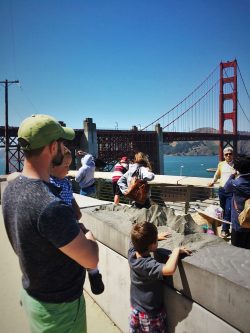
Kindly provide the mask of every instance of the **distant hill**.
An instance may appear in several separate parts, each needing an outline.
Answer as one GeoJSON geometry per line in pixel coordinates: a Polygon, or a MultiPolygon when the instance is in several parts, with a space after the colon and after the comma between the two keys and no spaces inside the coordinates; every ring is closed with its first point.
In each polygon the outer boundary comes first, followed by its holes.
{"type": "MultiPolygon", "coordinates": [[[[219,141],[203,141],[190,141],[180,142],[176,141],[172,142],[168,145],[164,144],[164,154],[171,155],[190,155],[188,156],[205,155],[209,156],[212,155],[218,155],[219,147],[219,141]]],[[[250,154],[250,140],[239,141],[239,153],[244,154],[250,154]]],[[[207,133],[218,133],[218,130],[211,128],[201,128],[194,130],[194,132],[207,133]]],[[[250,133],[245,131],[241,134],[250,134],[250,133]]],[[[228,130],[227,133],[231,133],[228,130]]]]}

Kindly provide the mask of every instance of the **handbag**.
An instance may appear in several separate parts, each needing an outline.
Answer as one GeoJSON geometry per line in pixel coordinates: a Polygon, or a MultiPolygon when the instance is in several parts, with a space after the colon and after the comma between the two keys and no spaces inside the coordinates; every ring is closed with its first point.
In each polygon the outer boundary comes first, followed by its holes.
{"type": "Polygon", "coordinates": [[[239,223],[242,228],[250,228],[250,198],[248,199],[246,199],[244,204],[244,208],[240,213],[239,211],[235,199],[234,202],[234,206],[238,214],[238,219],[239,223]]]}
{"type": "Polygon", "coordinates": [[[127,190],[124,196],[138,203],[143,205],[147,199],[150,187],[146,180],[140,179],[139,171],[139,167],[132,175],[132,178],[130,182],[127,190]]]}

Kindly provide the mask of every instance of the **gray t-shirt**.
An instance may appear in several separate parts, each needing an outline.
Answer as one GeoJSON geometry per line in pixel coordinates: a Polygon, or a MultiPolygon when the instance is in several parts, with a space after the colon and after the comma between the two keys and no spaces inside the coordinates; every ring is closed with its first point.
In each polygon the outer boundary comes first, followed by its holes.
{"type": "Polygon", "coordinates": [[[2,203],[3,214],[5,226],[9,239],[14,250],[18,256],[22,274],[22,283],[29,295],[40,301],[54,303],[69,302],[77,299],[82,294],[86,271],[85,269],[58,249],[59,248],[66,245],[70,242],[78,235],[80,231],[73,209],[62,201],[59,196],[58,189],[53,185],[37,179],[31,179],[21,175],[9,183],[3,194],[2,203]]]}
{"type": "Polygon", "coordinates": [[[136,253],[135,248],[131,247],[128,252],[128,258],[130,269],[131,286],[130,287],[130,296],[131,306],[142,312],[154,314],[163,308],[163,280],[162,269],[164,264],[157,262],[152,256],[136,258],[136,253]]]}

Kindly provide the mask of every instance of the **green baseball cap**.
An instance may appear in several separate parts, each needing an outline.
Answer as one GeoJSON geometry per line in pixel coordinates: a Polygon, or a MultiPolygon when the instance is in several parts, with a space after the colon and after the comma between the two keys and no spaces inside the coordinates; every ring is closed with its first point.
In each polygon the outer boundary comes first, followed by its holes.
{"type": "Polygon", "coordinates": [[[58,139],[73,140],[75,136],[75,133],[73,129],[61,126],[59,122],[54,118],[50,116],[41,114],[35,114],[25,119],[21,124],[18,131],[18,141],[20,145],[23,150],[28,151],[43,147],[58,139]]]}

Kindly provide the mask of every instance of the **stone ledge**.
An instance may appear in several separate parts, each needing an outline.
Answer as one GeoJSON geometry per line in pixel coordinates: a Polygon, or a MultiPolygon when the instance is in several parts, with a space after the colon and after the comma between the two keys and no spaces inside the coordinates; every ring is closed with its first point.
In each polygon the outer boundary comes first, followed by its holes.
{"type": "MultiPolygon", "coordinates": [[[[215,236],[194,233],[186,236],[178,232],[173,232],[175,237],[165,242],[161,242],[159,246],[165,248],[171,249],[181,243],[186,244],[192,249],[197,251],[191,256],[182,259],[174,276],[167,279],[167,284],[179,291],[184,295],[219,317],[230,325],[243,332],[247,332],[250,325],[249,307],[250,299],[250,280],[249,251],[232,246],[215,236]]],[[[117,211],[109,206],[109,211],[96,208],[82,210],[82,221],[94,234],[98,241],[102,243],[126,258],[129,245],[129,235],[132,223],[131,216],[129,213],[129,209],[124,211],[119,210],[117,211]]],[[[170,225],[174,219],[179,223],[178,230],[187,223],[188,217],[175,217],[172,212],[168,209],[167,217],[170,225]]],[[[159,226],[160,230],[169,227],[159,226]]]]}

